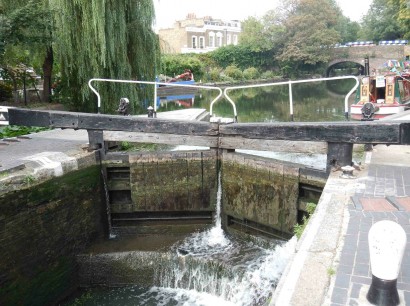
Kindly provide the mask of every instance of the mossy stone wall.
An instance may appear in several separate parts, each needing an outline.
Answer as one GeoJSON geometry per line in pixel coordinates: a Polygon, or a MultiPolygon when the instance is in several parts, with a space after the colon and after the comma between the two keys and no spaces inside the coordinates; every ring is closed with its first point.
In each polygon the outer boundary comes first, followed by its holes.
{"type": "MultiPolygon", "coordinates": [[[[122,180],[108,181],[109,190],[118,190],[125,194],[128,189],[130,193],[130,200],[125,196],[117,201],[112,197],[111,202],[111,213],[151,212],[168,211],[174,212],[181,211],[211,211],[215,208],[217,184],[217,160],[215,151],[192,151],[190,152],[160,152],[137,154],[130,154],[127,162],[121,163],[121,167],[129,167],[129,177],[122,180]]],[[[105,165],[109,173],[109,167],[119,167],[118,164],[106,161],[105,165]]]]}
{"type": "Polygon", "coordinates": [[[223,157],[222,176],[223,202],[223,210],[224,214],[242,220],[248,220],[291,234],[293,233],[293,227],[297,222],[297,213],[299,190],[299,168],[285,163],[259,157],[235,153],[225,153],[223,157]]]}
{"type": "Polygon", "coordinates": [[[95,238],[103,233],[101,192],[100,181],[100,167],[93,166],[68,173],[60,177],[53,177],[41,183],[32,182],[22,189],[0,194],[0,305],[50,305],[56,302],[73,288],[77,287],[77,267],[75,261],[75,256],[83,251],[95,238]]]}

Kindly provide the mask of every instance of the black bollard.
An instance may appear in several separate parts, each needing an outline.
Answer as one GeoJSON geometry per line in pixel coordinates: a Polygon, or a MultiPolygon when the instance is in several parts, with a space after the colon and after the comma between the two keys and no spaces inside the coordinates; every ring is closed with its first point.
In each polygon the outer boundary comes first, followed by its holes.
{"type": "Polygon", "coordinates": [[[395,306],[400,304],[400,301],[397,289],[397,280],[407,240],[406,234],[402,227],[397,223],[389,220],[384,220],[374,223],[368,234],[370,257],[372,276],[372,282],[369,290],[367,294],[367,300],[372,304],[382,306],[395,306]]]}

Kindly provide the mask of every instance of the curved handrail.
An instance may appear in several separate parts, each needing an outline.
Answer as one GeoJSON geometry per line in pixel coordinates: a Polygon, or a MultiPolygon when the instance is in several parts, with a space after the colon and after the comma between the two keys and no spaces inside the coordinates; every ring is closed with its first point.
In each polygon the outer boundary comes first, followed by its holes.
{"type": "MultiPolygon", "coordinates": [[[[230,90],[237,89],[252,88],[272,86],[281,85],[289,85],[289,95],[290,111],[290,115],[293,122],[293,107],[292,88],[292,84],[314,82],[331,80],[346,79],[352,79],[356,80],[356,84],[348,93],[345,97],[345,118],[348,119],[348,114],[349,110],[348,103],[348,99],[352,93],[356,90],[359,84],[359,79],[355,76],[341,76],[339,77],[333,77],[313,79],[302,80],[290,81],[292,80],[281,82],[271,83],[259,84],[239,86],[227,87],[224,90],[224,95],[231,104],[235,105],[234,101],[229,97],[228,92],[230,90]]],[[[235,113],[236,117],[236,107],[234,107],[235,113]]]]}
{"type": "Polygon", "coordinates": [[[127,80],[109,79],[97,78],[93,78],[88,81],[88,85],[92,91],[96,94],[97,98],[97,112],[100,113],[101,103],[101,99],[100,95],[96,89],[91,85],[92,82],[97,81],[107,82],[122,83],[129,83],[146,84],[150,84],[155,86],[154,99],[154,112],[156,112],[157,89],[157,85],[180,87],[197,88],[217,90],[220,91],[216,98],[212,100],[211,105],[219,99],[220,99],[223,94],[221,88],[212,86],[195,85],[183,84],[178,84],[161,82],[151,81],[145,81],[127,80]]]}

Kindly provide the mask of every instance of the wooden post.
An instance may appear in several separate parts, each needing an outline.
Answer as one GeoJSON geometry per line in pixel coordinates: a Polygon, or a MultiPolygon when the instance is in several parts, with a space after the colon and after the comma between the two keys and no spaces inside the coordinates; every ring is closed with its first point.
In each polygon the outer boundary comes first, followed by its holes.
{"type": "Polygon", "coordinates": [[[105,149],[103,135],[103,131],[101,130],[87,130],[89,139],[89,148],[88,146],[89,151],[96,150],[101,150],[103,155],[105,155],[105,149]]]}
{"type": "Polygon", "coordinates": [[[352,162],[353,144],[354,143],[342,143],[328,142],[327,160],[326,167],[326,172],[329,174],[333,166],[338,166],[342,167],[348,165],[350,166],[352,162]]]}

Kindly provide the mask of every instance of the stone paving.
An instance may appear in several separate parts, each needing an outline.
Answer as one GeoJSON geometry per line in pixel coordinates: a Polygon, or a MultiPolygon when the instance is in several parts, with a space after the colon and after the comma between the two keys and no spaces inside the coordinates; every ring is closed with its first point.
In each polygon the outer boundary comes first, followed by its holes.
{"type": "Polygon", "coordinates": [[[352,178],[343,177],[340,171],[332,171],[327,181],[316,209],[296,247],[296,251],[283,273],[271,300],[270,306],[290,305],[295,306],[310,306],[370,305],[366,296],[369,290],[372,279],[369,250],[368,233],[373,224],[381,220],[391,220],[401,225],[407,235],[407,243],[397,283],[400,301],[400,305],[410,305],[410,146],[376,145],[372,152],[366,153],[360,172],[356,169],[352,178]]]}
{"type": "MultiPolygon", "coordinates": [[[[331,305],[370,305],[366,297],[371,283],[372,275],[371,271],[368,238],[368,233],[372,225],[381,220],[390,220],[396,222],[402,226],[409,238],[410,236],[410,168],[402,166],[380,165],[369,165],[367,179],[363,187],[356,190],[356,192],[348,206],[349,220],[339,261],[335,277],[333,290],[331,296],[331,305]]],[[[410,241],[407,237],[407,243],[397,284],[400,300],[400,305],[410,305],[410,241]]]]}

